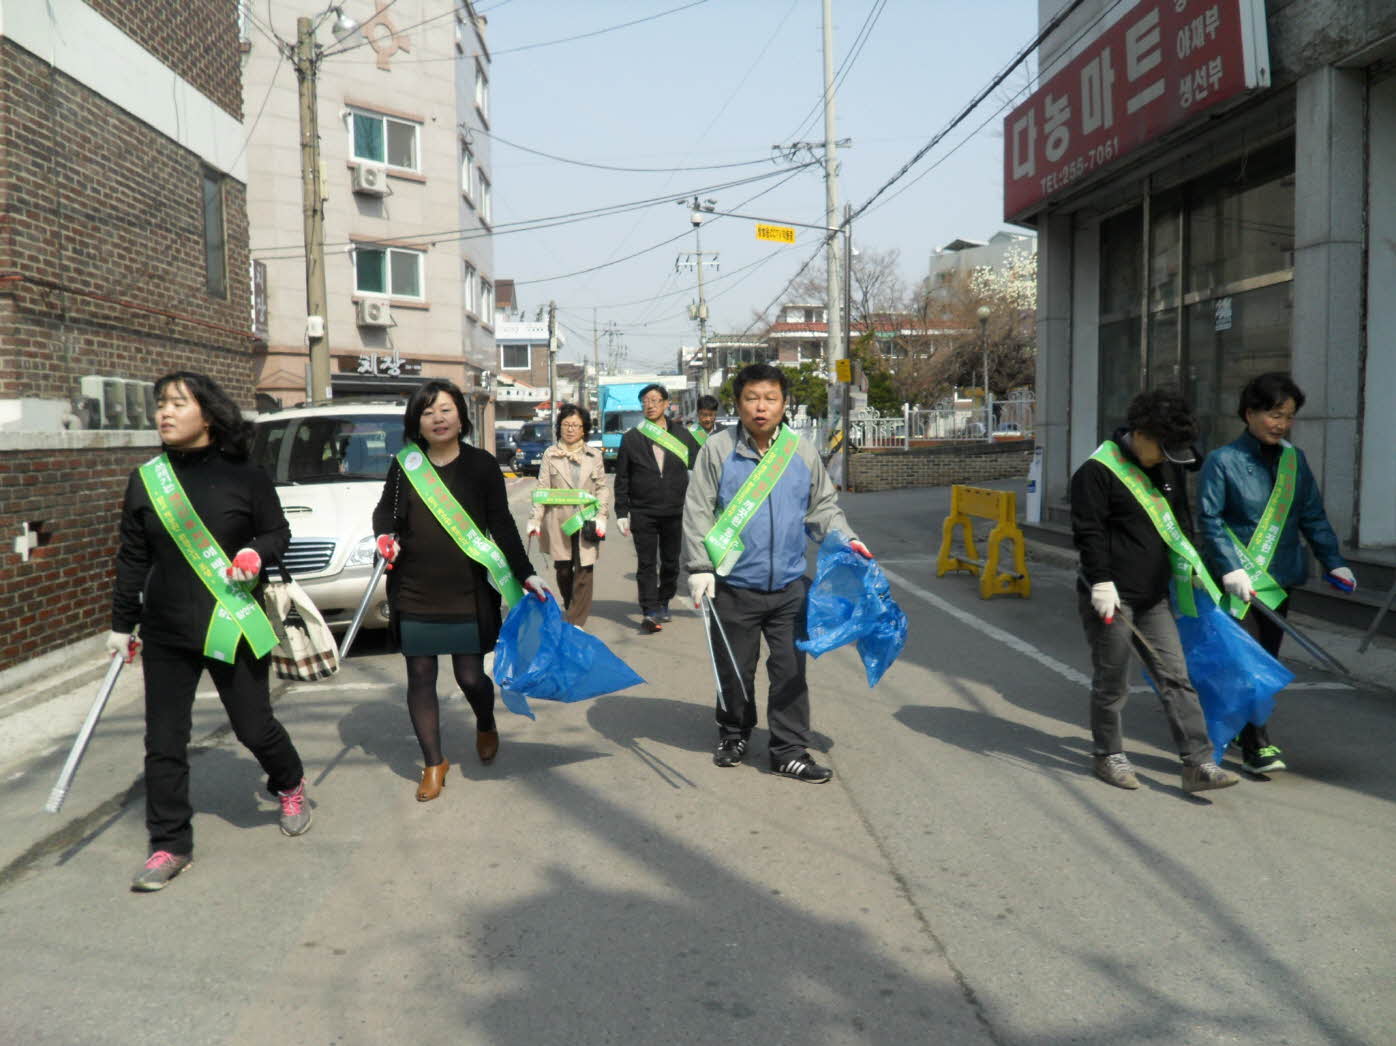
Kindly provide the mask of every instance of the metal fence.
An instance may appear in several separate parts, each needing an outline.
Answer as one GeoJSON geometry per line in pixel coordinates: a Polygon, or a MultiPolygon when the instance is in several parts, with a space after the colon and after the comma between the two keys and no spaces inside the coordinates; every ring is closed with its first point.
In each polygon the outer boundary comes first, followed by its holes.
{"type": "Polygon", "coordinates": [[[867,449],[910,449],[913,443],[1000,440],[1032,437],[1033,431],[1034,400],[1030,399],[1008,399],[991,404],[992,426],[986,431],[984,408],[964,409],[944,408],[915,410],[904,406],[901,416],[879,416],[875,410],[856,411],[850,423],[853,445],[867,449]]]}

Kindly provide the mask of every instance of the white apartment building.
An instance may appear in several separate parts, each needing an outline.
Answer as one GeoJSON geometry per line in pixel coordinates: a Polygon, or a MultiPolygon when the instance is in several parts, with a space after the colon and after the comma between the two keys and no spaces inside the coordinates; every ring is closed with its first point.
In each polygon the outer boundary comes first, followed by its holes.
{"type": "Polygon", "coordinates": [[[404,394],[426,377],[448,377],[467,391],[475,426],[485,433],[493,423],[486,374],[495,370],[490,129],[490,58],[485,22],[470,0],[344,0],[341,11],[360,25],[360,33],[339,42],[332,31],[336,16],[304,0],[249,1],[241,12],[249,233],[261,344],[258,356],[259,403],[290,405],[306,399],[308,366],[299,99],[295,66],[273,37],[294,45],[298,16],[318,17],[317,103],[325,218],[326,325],[330,347],[333,398],[368,398],[404,394]]]}

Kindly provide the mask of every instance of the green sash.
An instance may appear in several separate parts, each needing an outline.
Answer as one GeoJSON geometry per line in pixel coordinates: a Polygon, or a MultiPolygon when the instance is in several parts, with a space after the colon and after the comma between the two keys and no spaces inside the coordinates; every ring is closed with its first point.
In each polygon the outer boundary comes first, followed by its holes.
{"type": "Polygon", "coordinates": [[[687,447],[670,432],[646,419],[636,428],[646,437],[680,458],[685,467],[689,466],[689,452],[687,447]]]}
{"type": "Polygon", "coordinates": [[[231,564],[223,550],[208,532],[184,491],[165,453],[140,466],[139,474],[158,518],[192,569],[214,597],[215,605],[208,624],[203,650],[204,656],[228,663],[235,661],[237,645],[244,637],[257,659],[265,657],[279,641],[263,609],[243,584],[229,580],[226,573],[231,564]]]}
{"type": "Polygon", "coordinates": [[[416,491],[438,522],[466,555],[486,569],[492,585],[502,596],[507,607],[512,607],[523,595],[522,587],[515,577],[498,545],[482,532],[443,482],[425,454],[416,445],[409,442],[398,452],[397,461],[416,491]]]}
{"type": "MultiPolygon", "coordinates": [[[[1248,545],[1243,546],[1229,527],[1223,526],[1251,580],[1256,597],[1272,610],[1276,608],[1287,598],[1284,589],[1268,574],[1268,567],[1275,553],[1292,504],[1297,485],[1297,454],[1292,446],[1285,446],[1280,455],[1273,489],[1248,545]]],[[[1249,603],[1227,594],[1224,607],[1238,618],[1243,618],[1250,608],[1249,603]]]]}
{"type": "Polygon", "coordinates": [[[731,500],[704,539],[705,548],[718,576],[728,576],[745,549],[739,535],[778,482],[795,454],[799,437],[790,429],[782,424],[772,444],[731,500]]]}
{"type": "Polygon", "coordinates": [[[539,488],[532,493],[533,504],[552,505],[576,505],[581,506],[580,510],[564,521],[561,526],[562,533],[569,537],[581,529],[585,522],[596,517],[599,510],[599,502],[596,496],[580,489],[548,488],[539,488]]]}
{"type": "Polygon", "coordinates": [[[1175,596],[1179,611],[1185,615],[1196,617],[1197,611],[1192,589],[1192,577],[1197,576],[1214,601],[1221,606],[1222,594],[1210,577],[1197,550],[1183,533],[1165,497],[1159,493],[1139,466],[1125,459],[1118,446],[1112,440],[1107,440],[1090,456],[1111,470],[1141,505],[1169,549],[1174,581],[1175,596]]]}
{"type": "Polygon", "coordinates": [[[698,444],[700,448],[705,444],[708,438],[708,433],[700,425],[696,425],[689,428],[690,433],[698,444]]]}

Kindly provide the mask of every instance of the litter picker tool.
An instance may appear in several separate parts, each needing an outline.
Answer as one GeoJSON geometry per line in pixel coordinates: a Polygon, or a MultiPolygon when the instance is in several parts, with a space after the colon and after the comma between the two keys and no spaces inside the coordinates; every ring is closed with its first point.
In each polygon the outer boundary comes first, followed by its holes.
{"type": "Polygon", "coordinates": [[[133,633],[125,653],[114,653],[102,683],[45,805],[45,810],[50,813],[57,813],[65,801],[80,763],[84,755],[92,735],[124,665],[133,658],[140,646],[133,633]]]}
{"type": "Polygon", "coordinates": [[[741,690],[744,702],[749,702],[749,698],[727,636],[719,617],[708,596],[704,595],[700,604],[704,621],[704,632],[715,680],[718,702],[727,712],[723,689],[712,639],[712,626],[715,625],[732,667],[733,674],[741,690]]]}
{"type": "Polygon", "coordinates": [[[347,657],[350,648],[359,630],[379,581],[389,567],[388,560],[380,556],[376,560],[373,572],[353,618],[346,632],[339,651],[339,658],[342,663],[347,657]]]}
{"type": "Polygon", "coordinates": [[[1280,628],[1322,665],[1325,664],[1335,669],[1344,676],[1351,678],[1352,674],[1345,666],[1325,650],[1320,645],[1258,599],[1252,599],[1251,604],[1252,609],[1280,628]]]}
{"type": "Polygon", "coordinates": [[[1358,654],[1364,654],[1372,639],[1377,632],[1385,616],[1396,602],[1396,581],[1392,586],[1387,595],[1383,604],[1376,614],[1363,639],[1358,649],[1358,654]]]}

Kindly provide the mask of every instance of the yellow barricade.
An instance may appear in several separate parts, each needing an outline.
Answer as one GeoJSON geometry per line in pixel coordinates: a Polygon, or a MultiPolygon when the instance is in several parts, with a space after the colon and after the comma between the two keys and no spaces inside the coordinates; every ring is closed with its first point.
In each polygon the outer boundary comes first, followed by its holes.
{"type": "Polygon", "coordinates": [[[980,598],[987,599],[996,594],[1016,594],[1023,598],[1030,597],[1031,583],[1025,565],[1024,538],[1016,522],[1016,496],[1014,492],[955,485],[952,489],[951,513],[945,521],[937,563],[937,577],[952,571],[967,571],[980,577],[980,598]],[[996,524],[989,534],[986,559],[979,559],[973,535],[972,517],[993,520],[996,524]],[[1012,542],[1014,570],[1000,571],[1002,546],[1005,541],[1012,542]],[[965,555],[952,555],[956,529],[962,530],[965,555]]]}

